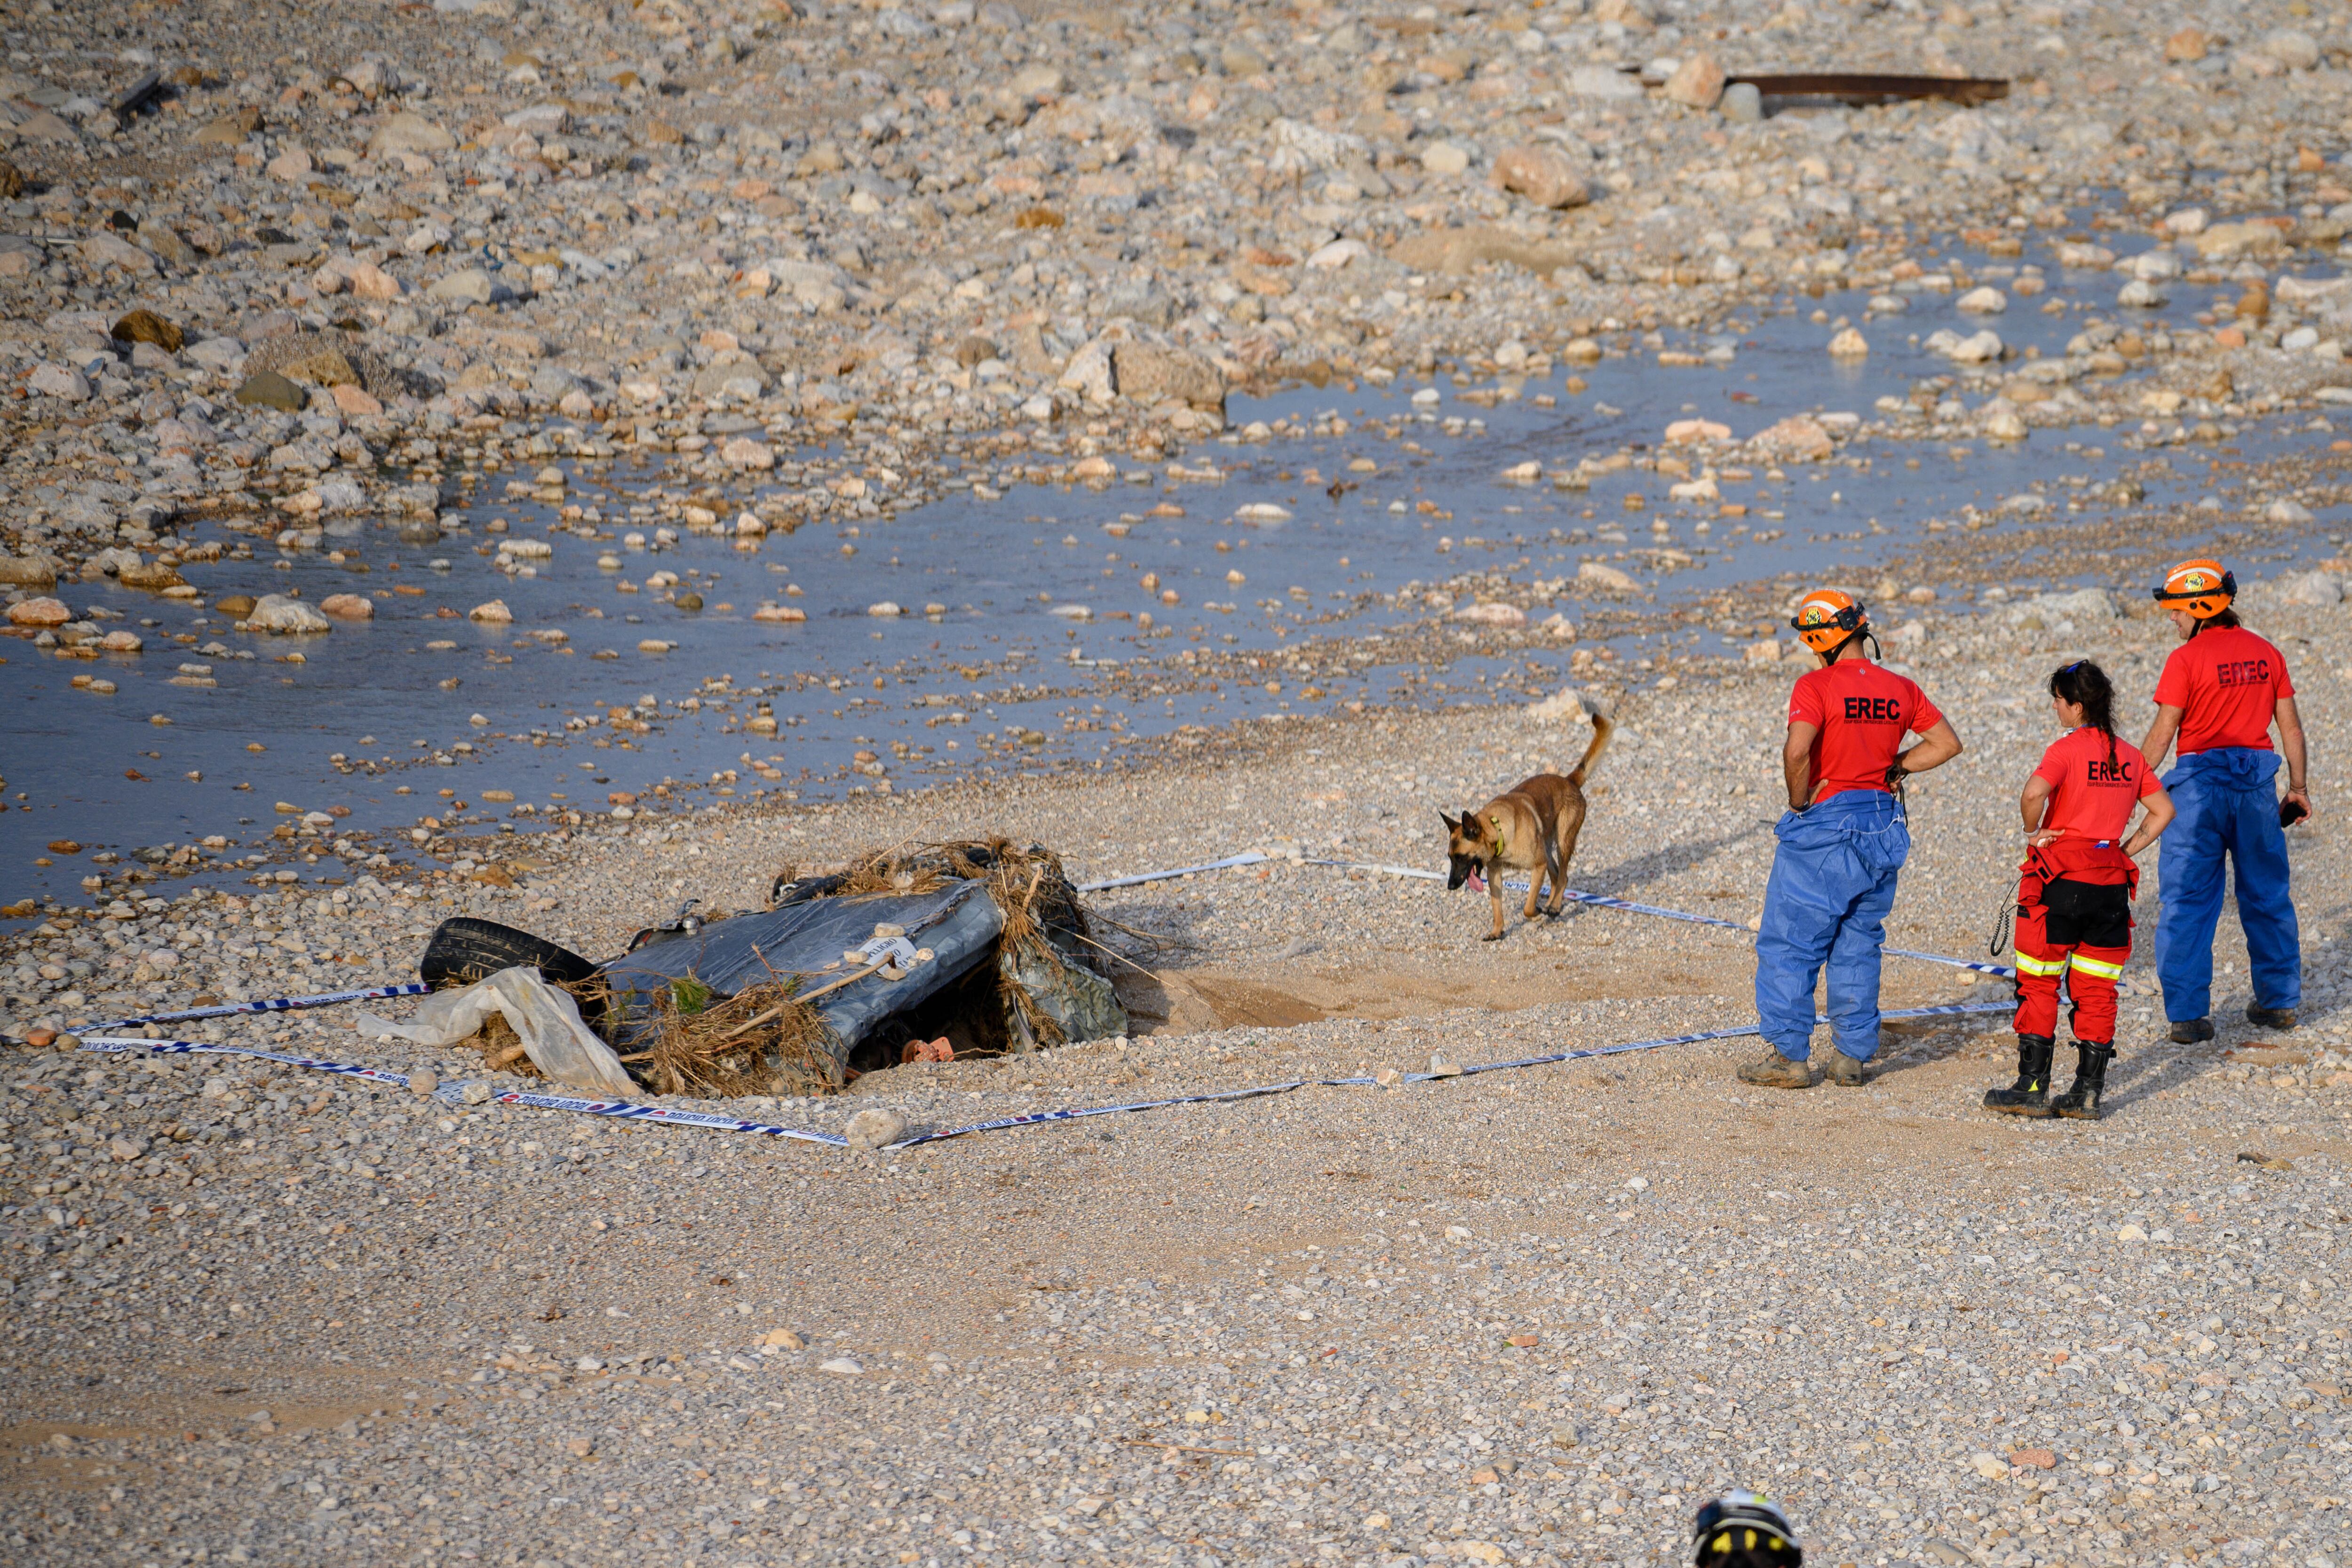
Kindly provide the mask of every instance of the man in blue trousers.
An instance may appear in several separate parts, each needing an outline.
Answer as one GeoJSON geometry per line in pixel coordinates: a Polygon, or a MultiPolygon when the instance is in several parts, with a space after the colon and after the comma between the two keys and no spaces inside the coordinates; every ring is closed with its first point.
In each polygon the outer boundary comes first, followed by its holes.
{"type": "Polygon", "coordinates": [[[1865,640],[1874,647],[1864,606],[1838,591],[1823,589],[1806,594],[1790,623],[1822,664],[1799,680],[1791,695],[1783,759],[1790,810],[1776,826],[1777,849],[1757,939],[1756,1005],[1769,1051],[1738,1071],[1742,1082],[1768,1087],[1810,1088],[1815,987],[1824,967],[1834,1042],[1827,1076],[1840,1084],[1859,1086],[1880,1039],[1879,990],[1884,925],[1910,843],[1894,787],[1900,779],[1936,768],[1963,749],[1953,728],[1914,682],[1881,667],[1864,653],[1865,640]],[[1906,733],[1922,737],[1909,751],[1900,749],[1906,733]]]}
{"type": "Polygon", "coordinates": [[[2224,897],[2228,865],[2234,864],[2236,899],[2250,960],[2252,998],[2244,1016],[2258,1028],[2293,1030],[2300,1002],[2300,949],[2284,827],[2310,815],[2305,742],[2285,662],[2280,649],[2242,626],[2232,608],[2235,580],[2217,561],[2198,559],[2177,565],[2154,594],[2174,622],[2182,643],[2168,657],[2156,687],[2157,716],[2140,747],[2152,768],[2177,744],[2179,763],[2163,779],[2179,812],[2158,853],[2159,908],[2154,955],[2173,1042],[2210,1040],[2211,948],[2224,897]],[[2273,792],[2283,753],[2288,779],[2283,800],[2273,792]]]}

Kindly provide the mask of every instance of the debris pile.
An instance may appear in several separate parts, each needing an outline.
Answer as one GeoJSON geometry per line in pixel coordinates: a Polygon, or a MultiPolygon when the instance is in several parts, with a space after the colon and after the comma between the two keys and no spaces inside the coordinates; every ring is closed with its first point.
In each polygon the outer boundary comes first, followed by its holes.
{"type": "MultiPolygon", "coordinates": [[[[577,1003],[580,1016],[637,1083],[656,1092],[709,1097],[831,1092],[865,1073],[910,1061],[1016,1052],[1125,1033],[1129,1023],[1105,970],[1118,959],[1097,939],[1058,856],[1046,848],[994,839],[892,847],[858,856],[840,872],[802,878],[792,867],[774,879],[767,910],[700,918],[688,915],[638,934],[626,953],[600,964],[517,929],[467,917],[445,921],[428,944],[419,973],[434,988],[499,987],[506,971],[529,967],[577,1003]]],[[[505,1066],[529,1040],[486,1034],[467,1042],[505,1066]]],[[[540,1070],[562,1082],[579,1080],[533,1054],[540,1070]]]]}

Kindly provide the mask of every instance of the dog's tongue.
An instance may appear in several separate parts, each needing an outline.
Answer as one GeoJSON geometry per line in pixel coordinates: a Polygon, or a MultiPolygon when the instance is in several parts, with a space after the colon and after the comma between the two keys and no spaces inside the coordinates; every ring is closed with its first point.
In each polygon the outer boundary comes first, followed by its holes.
{"type": "Polygon", "coordinates": [[[1486,892],[1486,882],[1484,876],[1478,872],[1474,870],[1468,875],[1466,885],[1471,892],[1486,892]]]}

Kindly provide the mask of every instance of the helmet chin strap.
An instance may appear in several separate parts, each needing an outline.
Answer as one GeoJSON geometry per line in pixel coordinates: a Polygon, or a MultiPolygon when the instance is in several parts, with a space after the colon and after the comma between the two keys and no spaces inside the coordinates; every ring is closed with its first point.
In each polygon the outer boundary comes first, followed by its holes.
{"type": "Polygon", "coordinates": [[[1822,655],[1825,666],[1832,664],[1839,660],[1846,650],[1859,642],[1866,642],[1870,650],[1869,656],[1874,660],[1884,662],[1883,649],[1870,626],[1866,622],[1822,655]]]}

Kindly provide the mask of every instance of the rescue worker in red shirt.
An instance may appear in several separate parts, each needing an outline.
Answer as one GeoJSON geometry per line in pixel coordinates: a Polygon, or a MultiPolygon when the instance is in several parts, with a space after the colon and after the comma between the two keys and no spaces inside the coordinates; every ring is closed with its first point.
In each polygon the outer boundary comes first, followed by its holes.
{"type": "Polygon", "coordinates": [[[2168,658],[2154,694],[2158,711],[2139,747],[2153,766],[2177,746],[2179,760],[2164,780],[2179,809],[2178,821],[2158,853],[2159,906],[2153,952],[2173,1042],[2210,1040],[2211,945],[2223,902],[2226,865],[2234,863],[2236,901],[2249,954],[2252,997],[2244,1016],[2262,1029],[2293,1030],[2300,1002],[2300,944],[2283,828],[2311,814],[2305,741],[2285,660],[2277,647],[2242,626],[2233,609],[2235,578],[2214,560],[2195,559],[2174,567],[2154,595],[2168,612],[2183,642],[2168,658]],[[2283,800],[2273,793],[2283,754],[2288,782],[2283,800]]]}
{"type": "Polygon", "coordinates": [[[2029,847],[2017,895],[2015,946],[2019,1003],[2015,1022],[2020,1065],[2013,1086],[1987,1092],[1982,1102],[1988,1109],[2021,1116],[2098,1119],[2105,1071],[2115,1053],[2116,988],[2130,951],[2130,901],[2137,894],[2138,869],[2132,858],[2160,837],[2176,812],[2142,754],[2114,734],[2112,683],[2097,664],[2084,659],[2059,668],[2048,680],[2053,709],[2066,733],[2048,748],[2026,784],[2020,804],[2029,847]],[[2072,998],[2070,1022],[2078,1052],[2073,1087],[2054,1100],[2048,1092],[2062,977],[2072,998]],[[2142,800],[2147,813],[2127,838],[2124,832],[2142,800]]]}
{"type": "Polygon", "coordinates": [[[1841,591],[1822,588],[1804,596],[1790,623],[1822,664],[1800,678],[1791,695],[1783,763],[1790,809],[1776,826],[1777,847],[1758,934],[1755,989],[1760,1032],[1772,1049],[1738,1071],[1742,1082],[1769,1087],[1809,1088],[1815,987],[1825,967],[1833,1043],[1827,1076],[1842,1085],[1864,1083],[1864,1064],[1879,1045],[1879,987],[1885,922],[1909,846],[1907,825],[1892,788],[1900,779],[1940,766],[1963,749],[1952,727],[1915,683],[1881,667],[1864,654],[1868,624],[1864,607],[1841,591]],[[1908,752],[1901,748],[1906,732],[1923,737],[1908,752]]]}

